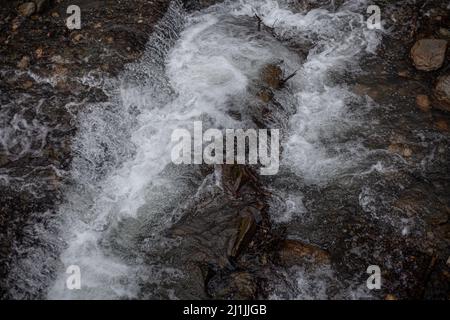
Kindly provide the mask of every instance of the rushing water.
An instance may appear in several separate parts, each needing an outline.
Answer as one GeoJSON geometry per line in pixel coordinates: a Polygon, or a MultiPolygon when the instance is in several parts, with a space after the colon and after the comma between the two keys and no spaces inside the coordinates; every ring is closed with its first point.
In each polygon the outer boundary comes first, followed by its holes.
{"type": "MultiPolygon", "coordinates": [[[[152,264],[145,255],[176,244],[164,238],[163,234],[179,216],[178,208],[201,188],[203,179],[197,168],[176,167],[171,162],[171,132],[177,128],[192,129],[194,120],[202,120],[205,128],[255,128],[249,88],[258,79],[261,68],[270,63],[280,63],[286,76],[297,71],[297,75],[290,80],[286,89],[274,94],[284,110],[275,110],[266,124],[283,129],[282,173],[303,186],[325,186],[335,178],[351,174],[355,175],[385,169],[376,161],[366,161],[373,154],[357,139],[362,119],[374,107],[370,101],[353,93],[342,79],[359,71],[360,58],[374,54],[380,40],[380,34],[367,29],[363,14],[368,4],[364,1],[348,1],[336,11],[333,5],[304,12],[295,9],[291,1],[275,0],[241,0],[224,2],[202,10],[187,14],[179,3],[174,1],[148,42],[145,54],[139,61],[128,66],[118,79],[98,79],[95,75],[81,79],[84,83],[102,88],[109,98],[107,102],[88,105],[78,119],[79,129],[73,148],[75,155],[71,171],[73,186],[66,190],[66,201],[59,209],[62,218],[58,239],[62,238],[66,244],[63,249],[49,247],[60,251],[59,277],[53,282],[49,275],[35,275],[48,284],[48,299],[85,299],[158,297],[177,298],[180,292],[172,285],[183,277],[182,266],[170,265],[170,261],[152,264]],[[82,290],[66,289],[66,268],[71,265],[78,265],[82,272],[82,290]],[[265,29],[258,32],[255,14],[262,18],[265,29]],[[148,293],[143,293],[150,284],[156,286],[148,293]],[[299,48],[307,53],[301,58],[299,48]],[[238,119],[232,115],[237,112],[242,116],[238,119]]],[[[280,277],[295,277],[291,289],[273,280],[271,298],[328,298],[327,279],[333,277],[333,271],[327,267],[312,272],[299,268],[287,272],[280,270],[280,277]]],[[[308,216],[301,190],[282,188],[273,177],[270,187],[275,195],[271,212],[273,223],[285,223],[308,216]]],[[[347,297],[367,296],[356,287],[340,295],[347,297]]],[[[361,192],[360,204],[369,210],[371,198],[361,192]]],[[[21,262],[46,264],[45,259],[21,262]]],[[[39,266],[24,268],[39,274],[39,266]]]]}

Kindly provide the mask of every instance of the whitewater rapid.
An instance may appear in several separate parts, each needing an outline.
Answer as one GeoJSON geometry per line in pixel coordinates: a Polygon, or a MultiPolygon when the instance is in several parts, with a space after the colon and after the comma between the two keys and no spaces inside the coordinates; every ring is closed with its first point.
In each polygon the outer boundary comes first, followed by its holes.
{"type": "MultiPolygon", "coordinates": [[[[179,127],[191,130],[195,120],[203,121],[205,128],[244,128],[255,127],[243,102],[249,99],[247,87],[259,77],[260,68],[269,63],[281,63],[285,74],[298,73],[290,82],[288,90],[276,94],[277,101],[288,109],[290,117],[283,114],[271,125],[284,127],[282,165],[307,183],[325,183],[355,161],[355,150],[362,153],[362,147],[349,142],[328,143],[353,126],[359,120],[350,107],[353,102],[362,103],[344,84],[335,82],[334,77],[358,70],[358,62],[362,56],[373,53],[380,41],[377,32],[367,30],[363,15],[366,1],[349,1],[334,13],[333,8],[298,12],[291,8],[290,1],[256,0],[224,1],[198,12],[187,14],[179,3],[175,0],[149,40],[145,54],[139,61],[128,66],[119,79],[100,79],[94,75],[83,80],[89,85],[101,87],[109,97],[108,102],[86,106],[86,110],[79,118],[79,132],[74,142],[74,158],[71,175],[74,185],[67,192],[67,202],[59,208],[63,218],[60,236],[67,244],[60,254],[60,272],[55,282],[49,285],[48,299],[99,299],[140,298],[143,283],[151,282],[157,285],[166,278],[181,279],[183,271],[175,266],[164,271],[150,269],[144,257],[140,256],[136,235],[145,229],[151,247],[159,241],[160,235],[177,218],[175,208],[184,196],[195,193],[176,179],[181,170],[171,164],[171,132],[179,127]],[[72,291],[66,288],[67,268],[72,265],[80,266],[82,289],[72,291]],[[273,27],[273,34],[256,32],[256,13],[266,26],[273,27]],[[311,44],[307,56],[302,59],[290,46],[311,44]],[[229,114],[235,108],[244,116],[239,121],[229,114]]],[[[305,210],[299,199],[289,214],[278,218],[288,222],[289,216],[305,210]]],[[[316,296],[325,296],[322,289],[316,296]]],[[[177,298],[172,291],[167,296],[177,298]]]]}

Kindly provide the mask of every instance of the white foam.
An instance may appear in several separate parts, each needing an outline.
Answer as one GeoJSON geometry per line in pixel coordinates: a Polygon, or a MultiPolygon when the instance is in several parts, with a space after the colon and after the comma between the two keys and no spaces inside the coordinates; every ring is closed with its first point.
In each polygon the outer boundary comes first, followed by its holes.
{"type": "Polygon", "coordinates": [[[286,8],[286,2],[267,1],[241,1],[243,6],[235,10],[235,14],[252,16],[257,12],[267,26],[275,26],[275,31],[281,38],[308,39],[315,44],[298,73],[291,83],[295,91],[296,114],[290,119],[290,131],[285,148],[283,164],[288,166],[309,183],[319,183],[329,180],[342,172],[347,167],[354,165],[353,150],[356,147],[352,144],[337,146],[342,149],[339,155],[333,155],[333,148],[329,146],[331,140],[352,126],[352,116],[348,106],[358,98],[344,86],[332,83],[331,75],[344,77],[346,72],[357,70],[360,58],[366,53],[374,53],[380,41],[378,32],[368,30],[363,15],[354,11],[364,9],[367,1],[348,1],[338,12],[330,12],[324,9],[315,9],[305,13],[294,13],[286,8]]]}

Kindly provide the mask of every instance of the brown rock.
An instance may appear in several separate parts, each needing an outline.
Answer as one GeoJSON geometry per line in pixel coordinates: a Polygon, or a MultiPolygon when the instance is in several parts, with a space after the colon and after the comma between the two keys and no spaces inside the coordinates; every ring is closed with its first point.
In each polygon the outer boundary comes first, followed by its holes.
{"type": "Polygon", "coordinates": [[[307,244],[294,240],[285,240],[282,244],[281,249],[279,253],[279,261],[282,265],[286,266],[290,266],[302,264],[309,261],[318,264],[324,264],[329,263],[330,258],[328,253],[315,245],[307,244]]]}
{"type": "Polygon", "coordinates": [[[273,92],[269,89],[261,89],[263,90],[259,91],[257,95],[260,100],[265,103],[268,103],[273,100],[274,96],[273,92]]]}
{"type": "Polygon", "coordinates": [[[1,167],[8,163],[9,161],[8,156],[6,154],[0,153],[0,167],[1,167]]]}
{"type": "Polygon", "coordinates": [[[439,78],[436,86],[434,92],[434,97],[437,103],[436,104],[436,108],[440,109],[444,111],[449,111],[450,113],[450,75],[446,75],[439,78]]]}
{"type": "Polygon", "coordinates": [[[402,70],[398,72],[398,76],[404,78],[409,78],[410,76],[409,72],[406,70],[402,70]]]}
{"type": "Polygon", "coordinates": [[[440,28],[439,32],[442,36],[446,37],[450,37],[450,30],[445,28],[440,28]]]}
{"type": "Polygon", "coordinates": [[[263,83],[273,89],[278,89],[282,86],[283,74],[283,73],[280,67],[276,65],[272,64],[267,64],[263,69],[261,73],[261,76],[263,83]]]}
{"type": "Polygon", "coordinates": [[[435,125],[437,129],[444,132],[448,132],[449,131],[449,127],[447,121],[443,119],[440,119],[436,121],[435,125]]]}
{"type": "Polygon", "coordinates": [[[18,10],[19,14],[25,17],[29,17],[30,16],[34,13],[36,12],[36,7],[35,3],[31,2],[27,2],[22,4],[18,7],[18,10]]]}
{"type": "Polygon", "coordinates": [[[256,231],[256,226],[257,226],[255,218],[253,214],[249,208],[248,210],[244,210],[242,217],[241,217],[239,226],[234,243],[229,252],[229,256],[233,257],[237,257],[248,245],[253,237],[256,231]]]}
{"type": "Polygon", "coordinates": [[[30,80],[28,80],[24,82],[23,87],[24,89],[28,89],[32,87],[33,86],[33,82],[30,80]]]}
{"type": "Polygon", "coordinates": [[[76,42],[80,42],[83,38],[83,35],[80,33],[77,34],[73,36],[73,40],[76,42]]]}
{"type": "Polygon", "coordinates": [[[37,58],[39,59],[43,57],[43,50],[40,46],[38,49],[36,49],[35,53],[37,58]]]}
{"type": "Polygon", "coordinates": [[[21,24],[23,19],[22,18],[18,16],[19,17],[17,17],[13,19],[11,27],[13,32],[17,31],[21,24]]]}
{"type": "Polygon", "coordinates": [[[415,66],[418,70],[427,71],[432,71],[441,68],[444,62],[447,46],[447,40],[437,39],[423,39],[418,41],[417,41],[411,50],[411,57],[415,66]]]}
{"type": "Polygon", "coordinates": [[[366,96],[366,95],[374,100],[378,98],[379,94],[379,93],[376,88],[361,84],[357,83],[359,84],[355,84],[353,88],[353,92],[361,96],[366,96]]]}
{"type": "Polygon", "coordinates": [[[398,143],[394,143],[390,145],[389,144],[388,151],[392,153],[396,153],[408,158],[412,156],[413,152],[408,146],[398,143]]]}
{"type": "Polygon", "coordinates": [[[68,73],[69,70],[65,67],[61,65],[57,64],[58,65],[54,65],[53,70],[54,71],[53,74],[55,77],[65,77],[68,73]]]}
{"type": "Polygon", "coordinates": [[[426,112],[430,111],[431,107],[430,100],[428,96],[426,95],[418,95],[416,98],[416,103],[420,110],[424,112],[426,112]]]}
{"type": "Polygon", "coordinates": [[[30,59],[28,56],[23,56],[21,60],[18,62],[17,67],[21,69],[27,69],[29,67],[30,59]]]}
{"type": "Polygon", "coordinates": [[[248,272],[242,271],[234,272],[232,274],[221,277],[216,277],[210,280],[208,284],[208,293],[215,299],[226,299],[249,300],[255,299],[257,294],[258,287],[257,282],[253,275],[248,272]]]}

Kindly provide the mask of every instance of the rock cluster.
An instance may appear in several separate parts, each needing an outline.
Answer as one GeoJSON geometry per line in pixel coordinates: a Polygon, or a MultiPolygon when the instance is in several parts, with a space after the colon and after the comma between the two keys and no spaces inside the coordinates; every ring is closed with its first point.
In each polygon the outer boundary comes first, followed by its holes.
{"type": "MultiPolygon", "coordinates": [[[[417,70],[427,72],[431,72],[439,70],[444,66],[446,59],[448,41],[444,39],[437,39],[427,38],[416,41],[411,50],[410,54],[414,65],[417,70]]],[[[443,111],[450,111],[450,74],[445,73],[438,77],[432,96],[433,100],[432,102],[428,96],[420,93],[416,98],[416,103],[420,110],[427,113],[433,107],[434,107],[443,111]]]]}

